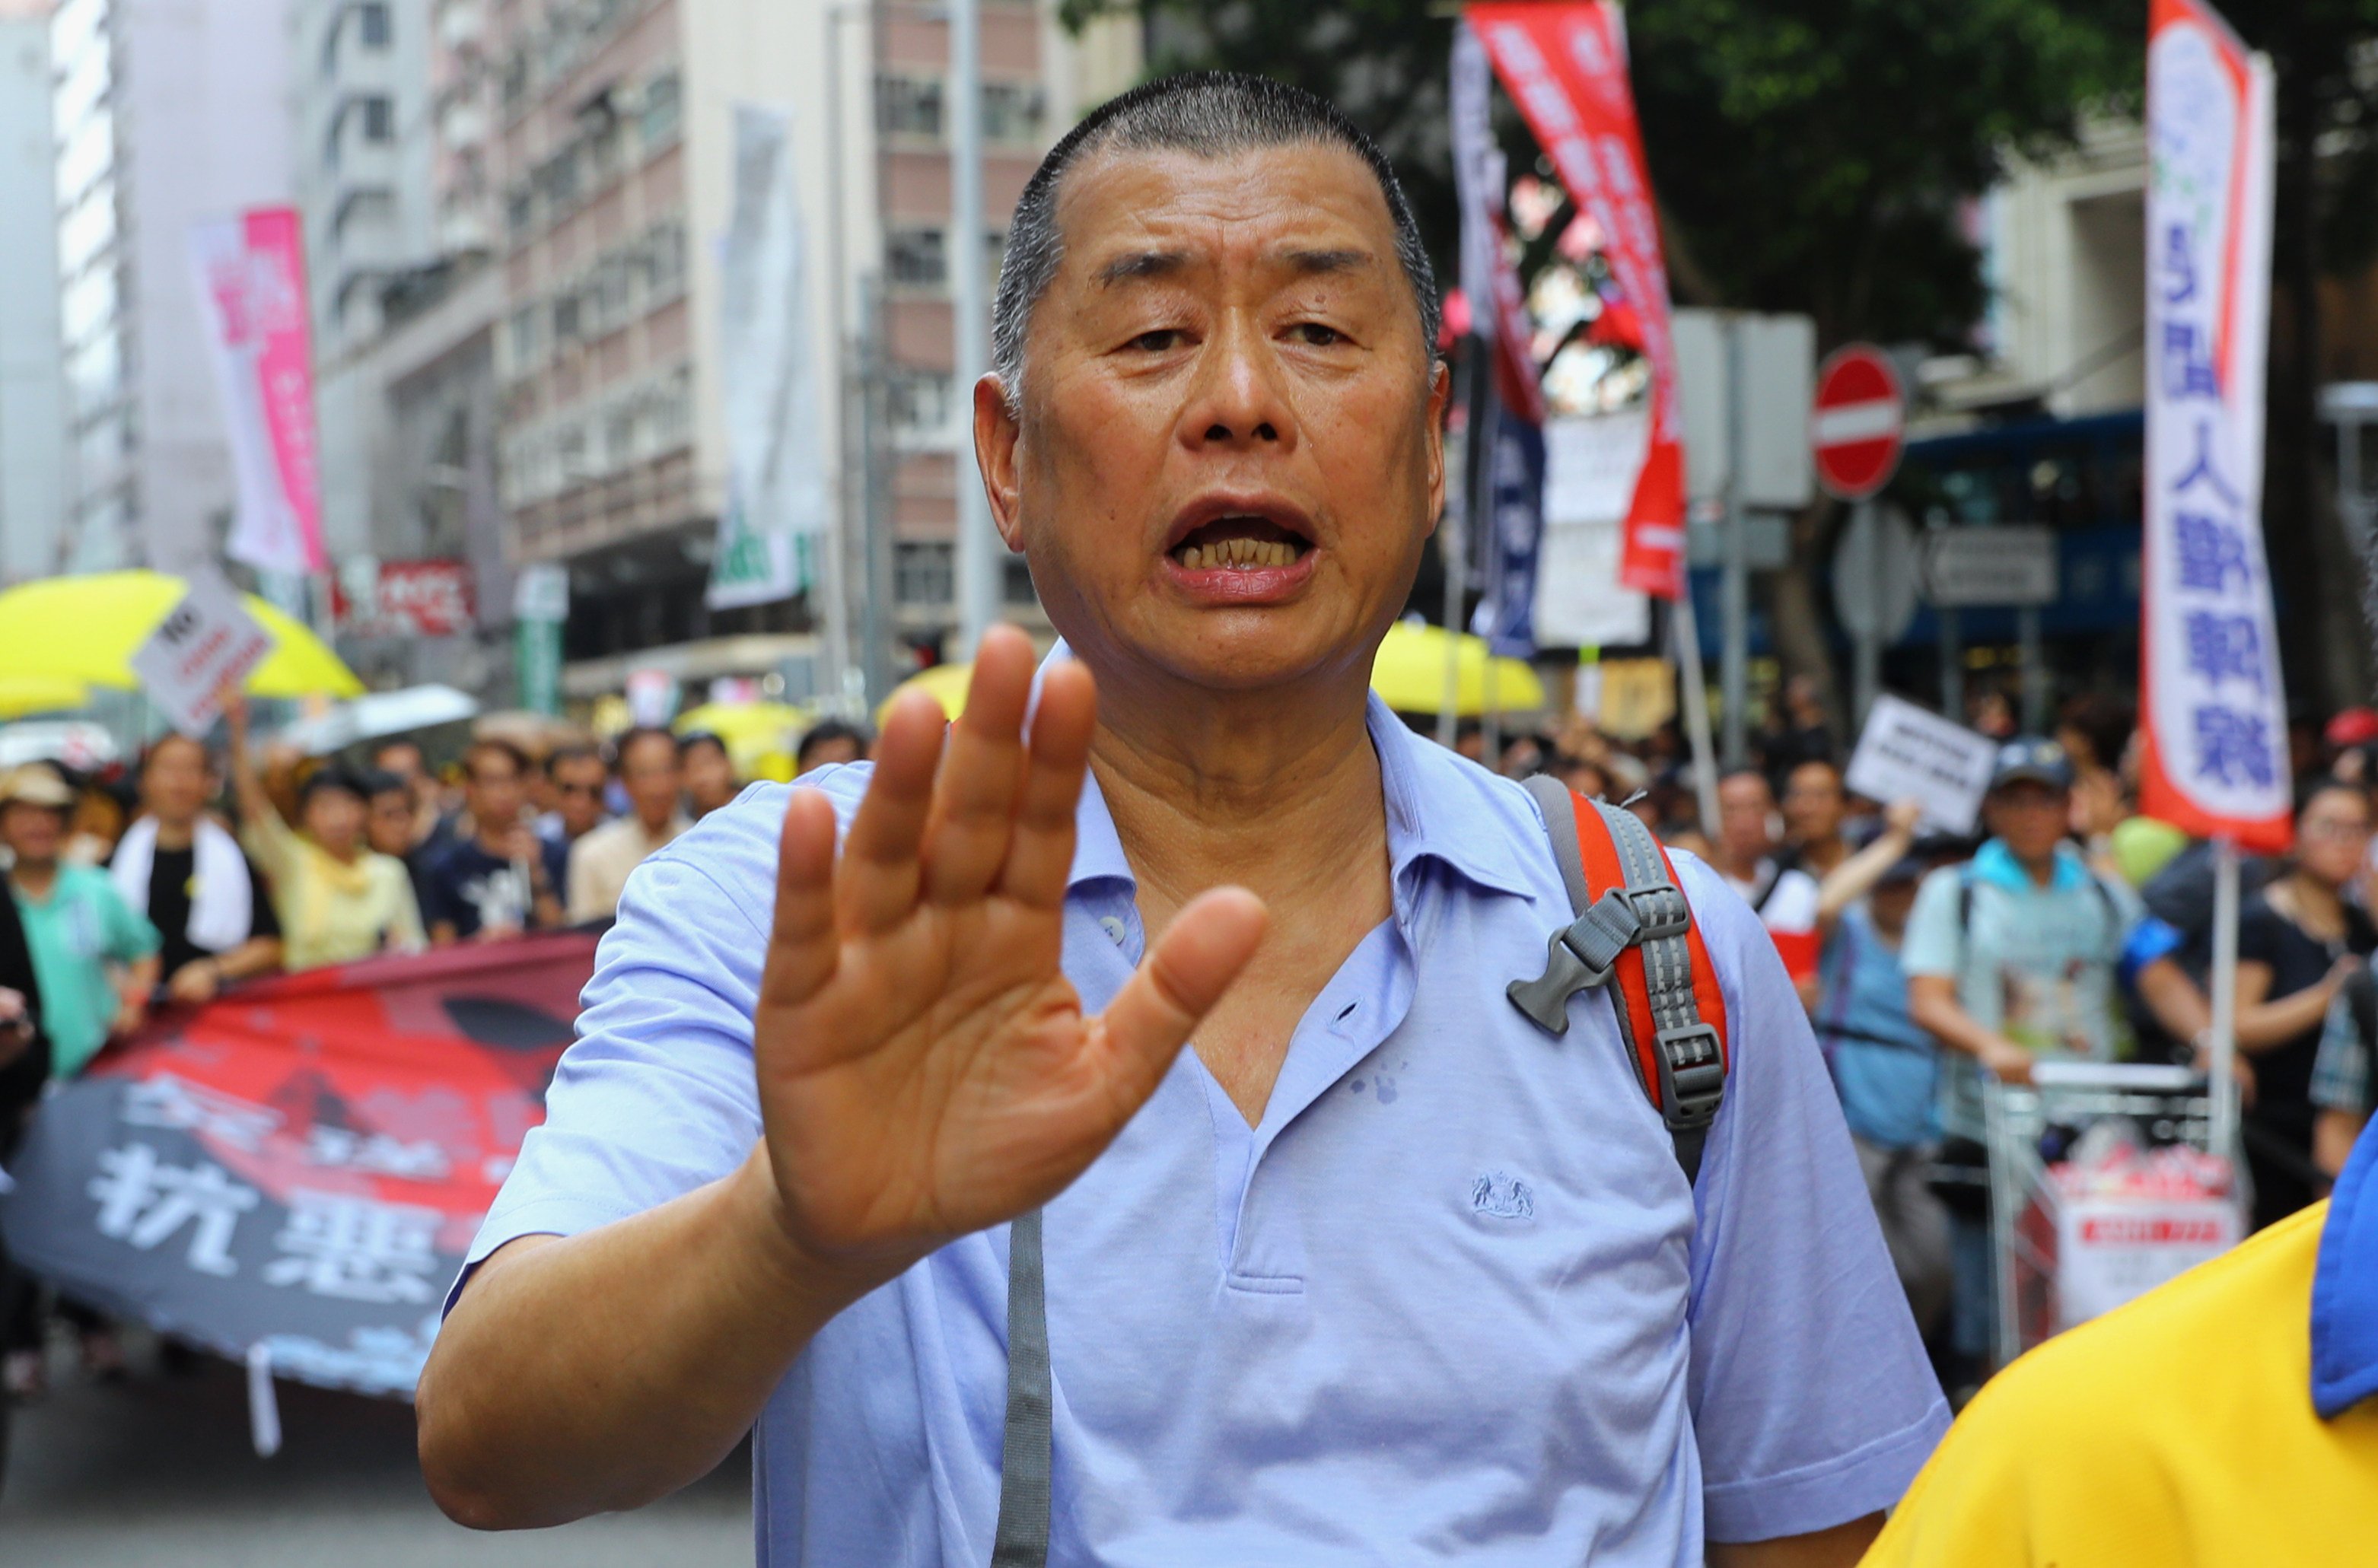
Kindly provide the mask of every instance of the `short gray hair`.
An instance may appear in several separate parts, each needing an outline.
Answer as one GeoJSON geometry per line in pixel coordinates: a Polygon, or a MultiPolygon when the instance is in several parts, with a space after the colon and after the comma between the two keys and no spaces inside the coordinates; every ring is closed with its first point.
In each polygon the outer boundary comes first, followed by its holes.
{"type": "Polygon", "coordinates": [[[1415,300],[1425,353],[1433,365],[1442,312],[1432,266],[1407,198],[1388,162],[1374,141],[1327,102],[1297,87],[1242,73],[1208,71],[1174,75],[1131,89],[1091,112],[1051,150],[1025,187],[1011,221],[992,311],[992,359],[1010,411],[1018,408],[1026,341],[1032,313],[1056,274],[1063,255],[1056,209],[1063,177],[1082,158],[1105,149],[1181,151],[1209,159],[1269,147],[1318,144],[1341,146],[1362,159],[1376,178],[1393,224],[1396,255],[1415,300]]]}

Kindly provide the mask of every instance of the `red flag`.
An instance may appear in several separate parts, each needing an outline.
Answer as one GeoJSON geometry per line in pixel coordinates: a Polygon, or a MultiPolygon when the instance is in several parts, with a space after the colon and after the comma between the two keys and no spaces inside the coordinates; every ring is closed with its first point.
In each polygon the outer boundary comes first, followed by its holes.
{"type": "Polygon", "coordinates": [[[1684,459],[1664,266],[1627,68],[1623,25],[1617,6],[1602,0],[1567,4],[1496,2],[1470,5],[1465,11],[1500,76],[1570,194],[1606,235],[1609,259],[1636,317],[1652,370],[1652,418],[1649,449],[1626,521],[1620,579],[1622,585],[1673,601],[1684,592],[1684,459]]]}

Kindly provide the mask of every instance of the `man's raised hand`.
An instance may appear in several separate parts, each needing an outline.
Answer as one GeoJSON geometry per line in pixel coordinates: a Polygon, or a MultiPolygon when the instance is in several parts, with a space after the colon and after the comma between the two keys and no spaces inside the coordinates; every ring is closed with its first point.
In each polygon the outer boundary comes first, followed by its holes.
{"type": "Polygon", "coordinates": [[[886,1278],[949,1239],[1006,1220],[1054,1197],[1098,1155],[1155,1088],[1191,1031],[1245,965],[1265,928],[1263,905],[1243,889],[1213,889],[1183,908],[1104,1014],[1087,1018],[1060,966],[1063,908],[1096,702],[1090,673],[1069,660],[1050,667],[1026,738],[1034,656],[1023,634],[1002,627],[982,640],[962,718],[946,728],[932,699],[909,693],[887,715],[870,784],[838,854],[833,807],[818,791],[793,790],[784,823],[774,926],[753,1026],[758,1088],[781,1224],[808,1258],[868,1277],[886,1278]]]}

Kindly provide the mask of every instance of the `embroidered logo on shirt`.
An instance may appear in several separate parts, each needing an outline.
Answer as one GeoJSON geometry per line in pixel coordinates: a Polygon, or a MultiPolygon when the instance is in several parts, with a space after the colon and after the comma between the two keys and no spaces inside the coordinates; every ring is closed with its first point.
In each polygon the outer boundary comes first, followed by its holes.
{"type": "Polygon", "coordinates": [[[1471,1194],[1473,1210],[1483,1215],[1503,1219],[1533,1219],[1535,1207],[1532,1191],[1524,1181],[1499,1171],[1480,1175],[1473,1183],[1471,1194]]]}

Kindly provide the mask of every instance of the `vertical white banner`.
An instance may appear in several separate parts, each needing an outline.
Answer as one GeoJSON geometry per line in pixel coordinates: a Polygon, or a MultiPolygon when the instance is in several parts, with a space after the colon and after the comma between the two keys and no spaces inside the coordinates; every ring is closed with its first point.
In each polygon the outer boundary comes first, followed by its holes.
{"type": "Polygon", "coordinates": [[[2218,15],[2200,0],[2153,0],[2148,51],[2148,155],[2143,683],[2146,747],[2142,808],[2201,836],[2227,836],[2248,849],[2282,850],[2289,839],[2290,787],[2285,702],[2261,515],[2274,154],[2272,74],[2267,59],[2248,52],[2218,15]]]}
{"type": "Polygon", "coordinates": [[[705,604],[717,610],[782,600],[815,582],[829,515],[819,403],[803,283],[803,245],[788,114],[770,108],[741,103],[734,107],[734,201],[721,264],[720,371],[729,482],[705,604]]]}

